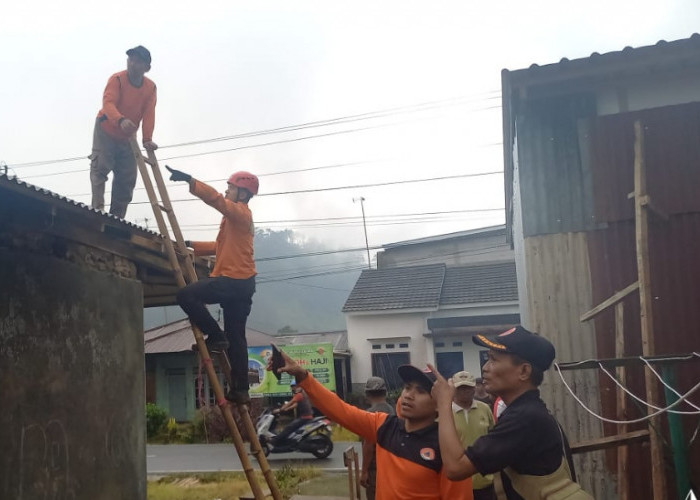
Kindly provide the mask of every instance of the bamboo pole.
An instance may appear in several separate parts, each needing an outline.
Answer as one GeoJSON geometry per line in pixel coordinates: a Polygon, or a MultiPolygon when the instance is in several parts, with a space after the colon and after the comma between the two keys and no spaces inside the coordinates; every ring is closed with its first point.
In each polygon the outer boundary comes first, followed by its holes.
{"type": "MultiPolygon", "coordinates": [[[[648,236],[649,230],[648,211],[644,202],[648,200],[644,148],[644,131],[641,121],[637,120],[634,124],[635,138],[634,187],[635,211],[636,247],[641,316],[641,335],[643,356],[652,356],[655,351],[651,280],[651,275],[649,261],[649,247],[648,236]]],[[[662,443],[661,438],[655,430],[660,428],[660,417],[655,417],[649,421],[653,497],[660,499],[666,497],[666,482],[662,443]]],[[[650,403],[659,402],[659,393],[655,378],[649,369],[645,367],[646,400],[650,403]]],[[[649,408],[647,413],[652,413],[653,409],[649,408]]]]}
{"type": "MultiPolygon", "coordinates": [[[[629,449],[627,445],[621,445],[617,451],[618,496],[620,500],[629,500],[629,478],[627,474],[628,453],[629,449]]],[[[624,303],[620,302],[615,305],[615,354],[616,358],[622,358],[624,355],[624,303]]],[[[626,395],[624,391],[618,387],[617,392],[617,416],[619,420],[626,420],[626,395]]],[[[626,383],[626,368],[622,366],[617,369],[619,382],[624,386],[626,383]]],[[[619,430],[622,435],[627,432],[628,426],[624,423],[619,430]]]]}

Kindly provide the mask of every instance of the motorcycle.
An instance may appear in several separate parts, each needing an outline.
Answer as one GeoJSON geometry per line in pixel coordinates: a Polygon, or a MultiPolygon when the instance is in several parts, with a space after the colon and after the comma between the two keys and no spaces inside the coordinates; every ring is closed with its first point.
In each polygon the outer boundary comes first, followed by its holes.
{"type": "Polygon", "coordinates": [[[302,425],[280,442],[276,442],[277,433],[274,431],[279,413],[278,409],[268,408],[257,418],[256,431],[265,456],[271,453],[285,453],[297,451],[311,453],[317,458],[326,458],[333,452],[333,443],[331,439],[332,430],[330,421],[324,416],[315,417],[302,425]]]}

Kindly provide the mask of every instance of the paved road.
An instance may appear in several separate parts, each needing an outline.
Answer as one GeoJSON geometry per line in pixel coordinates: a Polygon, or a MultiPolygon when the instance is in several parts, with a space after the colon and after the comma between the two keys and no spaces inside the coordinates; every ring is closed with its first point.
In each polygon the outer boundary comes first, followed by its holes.
{"type": "MultiPolygon", "coordinates": [[[[241,471],[242,467],[233,444],[194,444],[190,445],[147,445],[147,474],[152,475],[181,472],[241,471]]],[[[267,459],[273,469],[280,468],[286,464],[291,462],[297,465],[311,465],[326,471],[332,471],[345,470],[342,457],[343,453],[349,446],[354,445],[357,452],[361,453],[360,443],[342,442],[336,442],[332,453],[327,459],[317,459],[308,453],[296,453],[270,454],[267,459]]],[[[257,469],[257,463],[252,455],[251,460],[257,469]]]]}

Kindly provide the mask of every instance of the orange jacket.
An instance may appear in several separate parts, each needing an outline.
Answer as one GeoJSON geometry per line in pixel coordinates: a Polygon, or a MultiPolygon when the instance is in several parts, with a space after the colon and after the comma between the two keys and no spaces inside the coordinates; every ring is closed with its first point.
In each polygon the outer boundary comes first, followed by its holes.
{"type": "Polygon", "coordinates": [[[437,424],[410,433],[406,432],[403,419],[380,412],[374,413],[361,410],[344,402],[334,393],[328,390],[310,374],[300,384],[316,407],[331,419],[372,443],[376,443],[377,484],[376,489],[376,500],[473,500],[473,495],[471,478],[455,482],[449,480],[442,468],[439,445],[437,424]]]}
{"type": "Polygon", "coordinates": [[[216,263],[210,277],[224,276],[236,279],[247,279],[256,275],[253,244],[254,228],[252,214],[247,204],[241,202],[237,203],[227,199],[213,188],[200,181],[193,179],[194,183],[190,185],[190,192],[223,214],[218,235],[216,241],[208,242],[196,241],[192,243],[195,255],[216,255],[216,263]]]}
{"type": "Polygon", "coordinates": [[[128,74],[126,70],[113,74],[109,79],[103,95],[103,105],[98,114],[103,130],[111,136],[120,139],[128,139],[119,126],[120,118],[129,118],[137,127],[143,119],[143,126],[142,133],[144,142],[152,140],[155,121],[155,109],[157,98],[156,86],[153,81],[145,77],[143,83],[140,87],[134,87],[129,80],[128,74]]]}

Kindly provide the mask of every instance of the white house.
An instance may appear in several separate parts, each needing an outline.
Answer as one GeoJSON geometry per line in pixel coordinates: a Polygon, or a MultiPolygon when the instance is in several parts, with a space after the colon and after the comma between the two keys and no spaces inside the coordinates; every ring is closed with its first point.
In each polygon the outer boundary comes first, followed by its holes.
{"type": "Polygon", "coordinates": [[[441,372],[448,375],[464,369],[479,375],[481,367],[480,349],[472,343],[471,336],[477,333],[498,333],[519,323],[516,274],[513,253],[506,241],[504,225],[483,229],[425,238],[387,245],[378,258],[380,269],[363,271],[344,306],[348,333],[348,344],[352,354],[351,365],[355,390],[359,390],[369,376],[377,375],[386,379],[390,386],[397,387],[401,384],[396,376],[396,367],[407,362],[421,367],[434,362],[441,372]]]}

